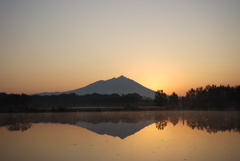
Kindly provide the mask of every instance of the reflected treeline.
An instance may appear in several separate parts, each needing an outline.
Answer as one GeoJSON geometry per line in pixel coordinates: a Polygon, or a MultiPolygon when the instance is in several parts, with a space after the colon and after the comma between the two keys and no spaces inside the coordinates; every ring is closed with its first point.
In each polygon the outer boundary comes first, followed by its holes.
{"type": "Polygon", "coordinates": [[[233,132],[240,132],[240,123],[239,112],[202,112],[197,114],[195,113],[190,114],[192,115],[187,115],[185,118],[187,122],[187,125],[193,129],[203,130],[206,131],[210,133],[215,133],[220,131],[222,132],[226,131],[233,132]]]}
{"type": "Polygon", "coordinates": [[[164,130],[168,123],[172,123],[174,126],[179,123],[180,119],[183,125],[187,124],[190,128],[195,129],[206,131],[210,133],[223,132],[227,131],[232,132],[240,132],[240,112],[232,112],[212,111],[201,111],[195,112],[191,111],[187,111],[185,112],[166,112],[162,113],[155,118],[156,122],[156,127],[160,130],[164,130]]]}
{"type": "Polygon", "coordinates": [[[158,128],[160,130],[164,130],[164,129],[167,125],[167,120],[162,120],[164,121],[160,121],[156,122],[156,128],[158,128]]]}
{"type": "Polygon", "coordinates": [[[227,131],[232,132],[240,132],[240,112],[234,111],[235,112],[212,111],[184,111],[175,112],[177,111],[161,112],[154,112],[149,111],[145,112],[100,112],[102,113],[94,112],[68,113],[47,113],[25,114],[0,114],[0,126],[5,127],[10,131],[25,131],[31,127],[33,123],[56,123],[76,125],[79,122],[89,123],[93,124],[108,123],[113,123],[117,125],[119,123],[126,123],[137,124],[141,122],[149,122],[149,124],[154,123],[159,130],[164,130],[169,123],[175,126],[178,124],[183,124],[184,126],[188,126],[193,129],[196,129],[206,131],[210,133],[223,132],[227,131]]]}
{"type": "Polygon", "coordinates": [[[14,118],[10,118],[12,117],[6,119],[5,123],[2,124],[6,124],[6,128],[10,131],[19,131],[23,132],[27,130],[32,127],[32,123],[31,122],[26,120],[24,117],[18,116],[14,118]]]}

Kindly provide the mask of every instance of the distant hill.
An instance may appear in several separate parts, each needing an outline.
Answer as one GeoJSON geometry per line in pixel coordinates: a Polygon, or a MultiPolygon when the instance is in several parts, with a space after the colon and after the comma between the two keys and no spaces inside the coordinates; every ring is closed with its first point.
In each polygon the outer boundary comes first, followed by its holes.
{"type": "Polygon", "coordinates": [[[48,93],[49,92],[34,94],[35,95],[53,95],[74,93],[78,95],[83,95],[95,93],[104,94],[112,94],[114,93],[122,95],[123,94],[136,93],[144,97],[154,98],[155,92],[156,91],[151,90],[132,80],[123,76],[120,76],[120,77],[107,80],[101,80],[81,88],[69,91],[62,92],[58,92],[48,93]]]}

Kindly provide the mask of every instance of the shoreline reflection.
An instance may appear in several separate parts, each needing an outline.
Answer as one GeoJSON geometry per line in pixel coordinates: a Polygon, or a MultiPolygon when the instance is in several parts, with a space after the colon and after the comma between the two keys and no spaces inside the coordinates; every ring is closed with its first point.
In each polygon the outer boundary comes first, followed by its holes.
{"type": "Polygon", "coordinates": [[[208,112],[210,111],[198,111],[192,112],[187,111],[185,112],[169,112],[163,113],[155,118],[155,120],[160,120],[156,122],[156,127],[160,130],[164,130],[164,129],[167,125],[168,122],[172,122],[173,126],[177,125],[180,119],[181,119],[183,125],[187,124],[187,126],[193,129],[195,129],[205,131],[209,133],[226,132],[226,131],[231,132],[240,132],[240,113],[235,111],[236,112],[230,112],[214,111],[208,112]]]}
{"type": "Polygon", "coordinates": [[[123,139],[139,131],[150,124],[155,123],[157,129],[164,130],[170,122],[174,126],[180,123],[181,124],[186,125],[192,129],[195,129],[205,131],[209,133],[226,132],[240,132],[240,112],[232,111],[228,112],[218,111],[161,111],[155,112],[151,111],[145,112],[91,112],[69,113],[38,113],[28,114],[30,113],[22,114],[0,114],[0,127],[6,127],[10,131],[19,131],[23,132],[29,129],[36,123],[53,123],[68,124],[77,126],[82,127],[89,130],[101,135],[105,134],[123,139]]]}

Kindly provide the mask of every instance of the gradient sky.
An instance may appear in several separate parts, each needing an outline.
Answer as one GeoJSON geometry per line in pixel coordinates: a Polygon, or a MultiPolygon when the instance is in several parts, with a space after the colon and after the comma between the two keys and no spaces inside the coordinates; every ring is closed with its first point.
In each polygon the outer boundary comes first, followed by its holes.
{"type": "Polygon", "coordinates": [[[174,91],[180,95],[184,95],[188,89],[210,84],[223,85],[240,85],[240,0],[234,0],[0,0],[0,92],[15,93],[30,93],[63,91],[72,90],[85,86],[98,80],[104,80],[123,75],[153,90],[162,89],[169,95],[174,91]]]}

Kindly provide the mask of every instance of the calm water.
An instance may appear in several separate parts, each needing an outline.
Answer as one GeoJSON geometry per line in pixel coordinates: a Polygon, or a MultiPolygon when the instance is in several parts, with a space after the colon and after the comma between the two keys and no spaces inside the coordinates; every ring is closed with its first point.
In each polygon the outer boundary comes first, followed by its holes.
{"type": "Polygon", "coordinates": [[[0,114],[0,160],[3,161],[104,161],[185,161],[240,161],[240,112],[105,112],[95,113],[91,112],[87,113],[81,113],[56,113],[34,114],[0,114]]]}

